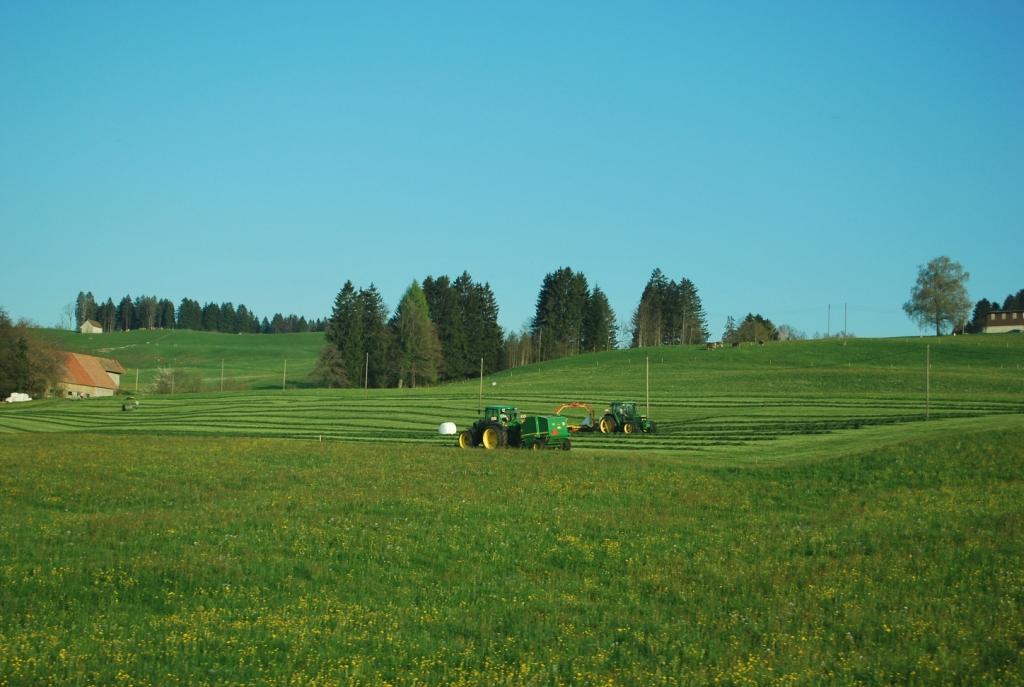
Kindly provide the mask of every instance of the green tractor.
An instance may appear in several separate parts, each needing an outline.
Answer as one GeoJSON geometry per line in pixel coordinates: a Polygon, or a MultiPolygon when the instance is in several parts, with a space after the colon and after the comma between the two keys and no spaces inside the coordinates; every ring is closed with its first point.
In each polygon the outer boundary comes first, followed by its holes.
{"type": "Polygon", "coordinates": [[[521,415],[516,407],[510,406],[490,406],[484,409],[483,417],[475,422],[470,428],[461,432],[458,439],[460,448],[469,448],[480,446],[486,449],[509,447],[522,447],[534,449],[559,447],[568,451],[571,447],[567,422],[565,418],[557,416],[531,416],[521,415]]]}
{"type": "Polygon", "coordinates": [[[618,432],[626,434],[631,434],[638,431],[652,434],[656,432],[656,424],[646,416],[639,413],[636,402],[617,401],[611,403],[598,423],[598,427],[601,433],[608,434],[618,432]]]}

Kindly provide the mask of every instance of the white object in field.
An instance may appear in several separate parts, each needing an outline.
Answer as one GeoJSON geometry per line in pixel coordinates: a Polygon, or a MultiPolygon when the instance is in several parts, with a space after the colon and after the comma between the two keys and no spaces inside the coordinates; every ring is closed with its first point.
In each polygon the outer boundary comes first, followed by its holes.
{"type": "Polygon", "coordinates": [[[493,387],[497,385],[497,383],[496,381],[492,381],[491,386],[493,387]]]}
{"type": "Polygon", "coordinates": [[[27,402],[32,400],[28,394],[17,392],[12,392],[8,398],[6,398],[4,402],[8,403],[27,402]]]}
{"type": "Polygon", "coordinates": [[[451,422],[444,422],[439,425],[438,430],[439,435],[454,435],[457,433],[457,429],[455,423],[451,422]]]}

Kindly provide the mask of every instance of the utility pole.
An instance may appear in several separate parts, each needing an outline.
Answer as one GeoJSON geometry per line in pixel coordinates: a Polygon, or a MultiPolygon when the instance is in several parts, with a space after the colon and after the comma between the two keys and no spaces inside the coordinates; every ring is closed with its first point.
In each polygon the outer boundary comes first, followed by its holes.
{"type": "Polygon", "coordinates": [[[646,359],[646,415],[650,418],[650,407],[649,398],[650,394],[649,363],[649,355],[646,359]]]}
{"type": "Polygon", "coordinates": [[[925,420],[929,420],[931,417],[932,393],[932,344],[928,344],[925,348],[925,420]]]}
{"type": "Polygon", "coordinates": [[[139,368],[136,368],[135,390],[137,394],[138,393],[139,387],[139,368]]]}
{"type": "Polygon", "coordinates": [[[482,413],[483,409],[482,402],[483,378],[483,374],[484,358],[481,356],[480,363],[479,392],[478,403],[479,407],[477,411],[482,413]]]}
{"type": "Polygon", "coordinates": [[[364,393],[368,388],[368,374],[369,356],[369,352],[366,353],[366,358],[364,372],[364,393]]]}

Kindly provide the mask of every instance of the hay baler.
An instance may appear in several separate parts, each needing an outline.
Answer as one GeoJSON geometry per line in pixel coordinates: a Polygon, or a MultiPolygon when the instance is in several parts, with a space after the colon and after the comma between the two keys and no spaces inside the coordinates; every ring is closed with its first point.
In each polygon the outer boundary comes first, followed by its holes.
{"type": "Polygon", "coordinates": [[[568,451],[571,447],[570,434],[566,418],[558,416],[529,416],[522,414],[513,406],[498,405],[485,408],[483,416],[470,427],[459,434],[459,447],[466,448],[481,446],[486,449],[493,449],[507,447],[519,447],[535,449],[550,448],[561,448],[568,451]]]}

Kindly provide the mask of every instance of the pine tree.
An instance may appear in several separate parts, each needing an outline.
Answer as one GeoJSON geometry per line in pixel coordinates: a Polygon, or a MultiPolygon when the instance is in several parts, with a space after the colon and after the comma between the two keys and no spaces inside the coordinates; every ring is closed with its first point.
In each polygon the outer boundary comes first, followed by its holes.
{"type": "Polygon", "coordinates": [[[220,306],[215,303],[207,302],[202,308],[201,323],[201,329],[208,331],[219,331],[220,327],[221,311],[220,306]]]}
{"type": "Polygon", "coordinates": [[[237,312],[234,306],[231,302],[226,302],[220,305],[220,320],[219,331],[226,333],[237,333],[238,329],[237,312]]]}
{"type": "Polygon", "coordinates": [[[81,326],[87,320],[95,319],[97,307],[92,292],[84,293],[80,291],[76,299],[75,312],[76,328],[81,326]]]}
{"type": "Polygon", "coordinates": [[[414,388],[420,383],[431,384],[436,383],[441,359],[440,345],[436,331],[429,317],[429,309],[422,289],[417,281],[413,281],[401,300],[389,325],[392,331],[394,343],[393,356],[393,371],[400,386],[409,386],[414,388]]]}
{"type": "Polygon", "coordinates": [[[111,298],[108,298],[106,302],[101,306],[97,308],[97,320],[101,325],[105,332],[112,332],[115,328],[117,317],[117,310],[111,298]]]}
{"type": "Polygon", "coordinates": [[[133,301],[130,295],[126,295],[121,301],[117,309],[116,316],[117,327],[124,331],[128,331],[132,329],[134,325],[134,306],[133,301]]]}
{"type": "Polygon", "coordinates": [[[691,280],[682,277],[678,283],[667,279],[657,267],[653,272],[644,289],[632,319],[632,346],[649,346],[703,343],[709,336],[705,312],[696,287],[691,280]]]}
{"type": "Polygon", "coordinates": [[[134,319],[133,328],[140,328],[151,329],[156,326],[157,312],[157,298],[149,296],[138,296],[134,302],[134,319]]]}
{"type": "Polygon", "coordinates": [[[505,369],[506,361],[504,349],[504,333],[498,322],[498,307],[497,302],[489,283],[475,286],[476,295],[480,310],[481,331],[477,341],[479,347],[474,353],[484,360],[484,372],[489,373],[505,369]]]}
{"type": "Polygon", "coordinates": [[[167,329],[174,328],[175,324],[175,308],[173,302],[168,299],[163,299],[158,302],[156,324],[157,327],[167,329]]]}
{"type": "Polygon", "coordinates": [[[581,347],[583,320],[589,290],[586,278],[582,273],[574,272],[571,268],[565,267],[545,276],[537,299],[535,313],[531,328],[533,336],[539,340],[541,349],[539,356],[542,361],[578,353],[581,347]]]}
{"type": "Polygon", "coordinates": [[[774,324],[768,319],[763,317],[759,314],[750,314],[749,312],[737,329],[734,341],[753,343],[762,343],[778,339],[778,331],[774,324]]]}
{"type": "Polygon", "coordinates": [[[362,322],[359,312],[356,293],[351,281],[346,281],[336,296],[331,316],[325,331],[325,344],[321,352],[315,371],[318,381],[329,387],[342,387],[355,386],[359,377],[358,370],[362,349],[362,322]]]}
{"type": "Polygon", "coordinates": [[[615,316],[605,294],[599,287],[595,286],[588,299],[584,316],[582,349],[587,352],[610,350],[616,347],[616,333],[615,316]]]}
{"type": "Polygon", "coordinates": [[[664,322],[664,303],[668,289],[668,282],[660,268],[655,268],[652,273],[642,293],[641,298],[632,318],[633,331],[632,342],[632,347],[656,346],[662,343],[665,329],[664,322]]]}
{"type": "Polygon", "coordinates": [[[458,293],[447,276],[441,276],[436,279],[429,275],[424,281],[422,286],[427,302],[431,320],[437,331],[442,353],[441,379],[455,379],[462,378],[468,361],[466,334],[458,293]]]}
{"type": "Polygon", "coordinates": [[[994,309],[992,303],[987,299],[983,298],[976,303],[973,312],[972,317],[966,328],[966,333],[981,333],[984,329],[989,313],[994,309]]]}
{"type": "Polygon", "coordinates": [[[678,305],[681,309],[680,320],[682,330],[680,339],[682,344],[701,344],[706,342],[709,337],[706,315],[696,287],[692,281],[686,278],[682,278],[677,287],[679,295],[678,305]]]}
{"type": "Polygon", "coordinates": [[[725,328],[722,337],[722,341],[725,343],[738,343],[738,330],[734,319],[731,315],[727,317],[725,328]]]}
{"type": "Polygon", "coordinates": [[[387,386],[389,375],[388,363],[391,344],[391,334],[387,325],[388,309],[378,289],[372,282],[367,289],[361,289],[359,293],[359,309],[362,319],[362,362],[364,373],[364,382],[375,389],[387,386]]]}

